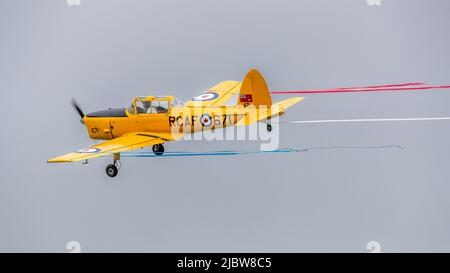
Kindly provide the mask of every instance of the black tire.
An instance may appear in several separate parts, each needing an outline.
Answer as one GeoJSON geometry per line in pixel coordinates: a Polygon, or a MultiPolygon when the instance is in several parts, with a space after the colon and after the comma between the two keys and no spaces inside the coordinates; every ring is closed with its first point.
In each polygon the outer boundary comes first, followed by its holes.
{"type": "Polygon", "coordinates": [[[164,146],[161,144],[156,144],[154,145],[153,145],[152,149],[155,155],[159,155],[157,156],[164,154],[164,146]]]}
{"type": "Polygon", "coordinates": [[[267,125],[267,131],[270,132],[272,131],[272,125],[268,124],[267,125]]]}
{"type": "Polygon", "coordinates": [[[115,165],[111,164],[106,167],[106,174],[110,177],[115,177],[118,173],[118,169],[115,165]]]}

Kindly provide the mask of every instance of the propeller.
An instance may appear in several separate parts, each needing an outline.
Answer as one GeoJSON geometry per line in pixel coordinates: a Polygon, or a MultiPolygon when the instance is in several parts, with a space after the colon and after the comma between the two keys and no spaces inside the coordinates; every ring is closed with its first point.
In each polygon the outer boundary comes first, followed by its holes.
{"type": "Polygon", "coordinates": [[[83,119],[85,115],[84,114],[80,106],[77,101],[73,98],[71,100],[71,104],[72,106],[75,110],[80,116],[81,117],[80,121],[83,125],[84,123],[83,119]]]}

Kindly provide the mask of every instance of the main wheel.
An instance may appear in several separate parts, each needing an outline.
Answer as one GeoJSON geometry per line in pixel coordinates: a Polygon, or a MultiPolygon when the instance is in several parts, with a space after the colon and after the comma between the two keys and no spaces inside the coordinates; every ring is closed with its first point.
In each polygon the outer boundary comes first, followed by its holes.
{"type": "Polygon", "coordinates": [[[153,145],[152,149],[155,155],[162,155],[164,152],[164,146],[161,144],[157,144],[153,145]]]}
{"type": "Polygon", "coordinates": [[[106,167],[106,174],[110,177],[115,177],[118,173],[118,169],[115,165],[111,164],[106,167]]]}
{"type": "Polygon", "coordinates": [[[271,124],[267,124],[267,131],[270,132],[272,131],[272,125],[271,124]]]}

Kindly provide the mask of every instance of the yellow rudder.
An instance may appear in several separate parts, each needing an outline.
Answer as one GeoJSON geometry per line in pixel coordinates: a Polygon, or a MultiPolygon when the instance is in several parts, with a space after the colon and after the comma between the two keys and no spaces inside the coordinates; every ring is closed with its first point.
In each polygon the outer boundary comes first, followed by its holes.
{"type": "Polygon", "coordinates": [[[245,107],[249,105],[252,105],[256,107],[263,106],[270,108],[272,104],[270,93],[268,87],[264,78],[256,69],[251,69],[246,75],[243,80],[240,90],[240,93],[238,99],[238,105],[241,105],[245,107]]]}

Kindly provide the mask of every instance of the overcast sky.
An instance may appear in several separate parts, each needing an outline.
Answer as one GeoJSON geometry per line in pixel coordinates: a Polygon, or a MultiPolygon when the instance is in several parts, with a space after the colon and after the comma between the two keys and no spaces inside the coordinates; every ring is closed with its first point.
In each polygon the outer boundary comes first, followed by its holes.
{"type": "MultiPolygon", "coordinates": [[[[449,84],[450,58],[448,52],[450,41],[448,34],[450,1],[441,0],[382,0],[382,6],[368,6],[365,0],[264,1],[258,0],[196,1],[81,0],[81,6],[68,6],[64,0],[27,1],[23,0],[1,0],[0,6],[0,111],[2,116],[0,194],[0,251],[64,252],[68,241],[79,241],[84,252],[112,251],[173,252],[245,251],[264,252],[352,251],[365,252],[368,241],[379,241],[383,251],[450,251],[449,184],[450,121],[281,125],[279,147],[301,149],[312,147],[399,145],[404,148],[310,150],[306,152],[209,157],[123,158],[119,175],[114,179],[107,177],[104,170],[111,158],[90,159],[89,164],[47,164],[46,159],[93,145],[70,105],[70,98],[76,97],[86,112],[112,107],[127,106],[137,95],[173,95],[185,101],[223,80],[241,80],[249,68],[257,68],[265,77],[271,90],[330,88],[424,81],[430,84],[449,84]]],[[[425,117],[450,116],[450,91],[307,95],[305,100],[289,110],[282,120],[425,117]]],[[[167,151],[259,150],[259,141],[187,141],[166,144],[167,151]]],[[[289,95],[273,95],[273,101],[284,99],[289,95]]]]}

